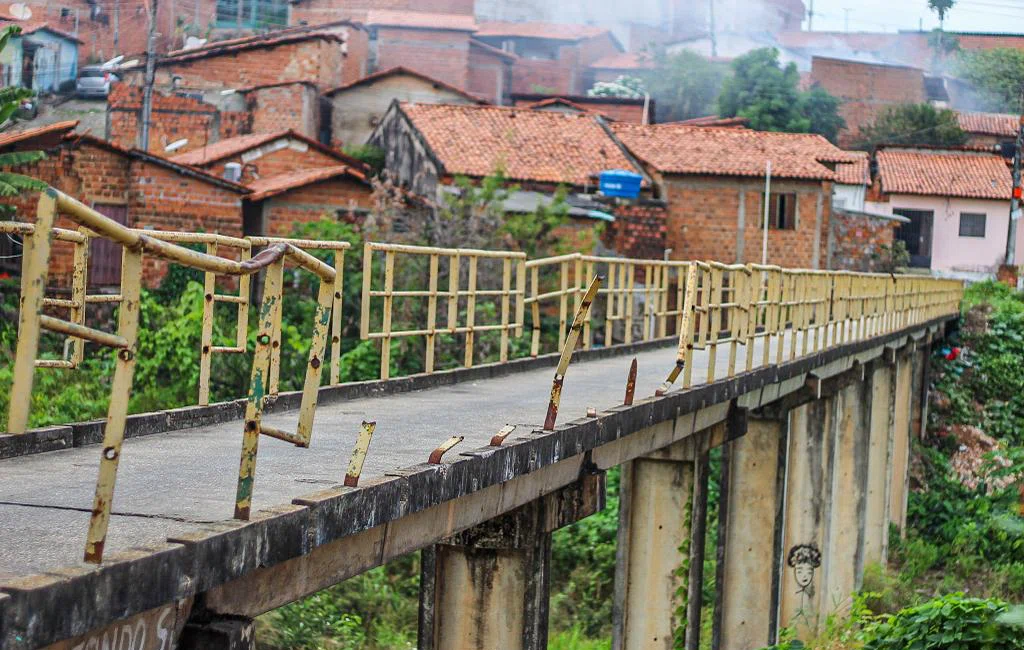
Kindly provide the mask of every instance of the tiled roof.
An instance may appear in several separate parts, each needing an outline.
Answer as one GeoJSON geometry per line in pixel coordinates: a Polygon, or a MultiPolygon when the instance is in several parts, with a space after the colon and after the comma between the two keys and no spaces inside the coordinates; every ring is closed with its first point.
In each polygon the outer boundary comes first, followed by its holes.
{"type": "Polygon", "coordinates": [[[591,64],[590,68],[602,68],[622,70],[627,69],[651,69],[655,67],[654,61],[650,56],[643,53],[631,52],[622,52],[602,57],[591,64]]]}
{"type": "Polygon", "coordinates": [[[46,30],[62,37],[80,44],[84,42],[78,37],[72,34],[41,20],[23,20],[17,19],[8,15],[0,15],[0,27],[6,27],[15,24],[21,27],[22,35],[30,35],[41,30],[46,30]]]}
{"type": "Polygon", "coordinates": [[[772,177],[834,180],[835,174],[821,163],[856,162],[856,157],[835,147],[821,136],[810,134],[771,133],[739,128],[710,127],[675,124],[639,125],[620,122],[612,125],[612,129],[632,154],[661,172],[671,174],[718,175],[764,177],[767,161],[772,160],[772,177]]]}
{"type": "MultiPolygon", "coordinates": [[[[307,26],[270,32],[265,34],[220,41],[215,41],[198,48],[174,50],[156,61],[158,66],[178,63],[239,52],[252,49],[271,47],[309,40],[322,39],[344,43],[346,38],[337,32],[324,29],[311,29],[307,26]]],[[[145,55],[142,54],[138,63],[130,66],[123,66],[121,70],[133,70],[145,68],[145,55]]]]}
{"type": "Polygon", "coordinates": [[[726,126],[745,127],[749,122],[748,118],[736,117],[722,118],[716,115],[705,116],[678,121],[677,124],[700,126],[726,126]]]}
{"type": "Polygon", "coordinates": [[[473,15],[386,10],[372,10],[367,13],[366,25],[374,26],[397,27],[474,32],[478,29],[476,21],[473,15]]]}
{"type": "Polygon", "coordinates": [[[1005,137],[1016,137],[1019,123],[1019,115],[977,112],[958,112],[957,115],[960,128],[967,133],[990,135],[1005,137]]]}
{"type": "Polygon", "coordinates": [[[234,156],[276,140],[284,138],[301,141],[309,147],[334,158],[354,169],[365,169],[365,164],[339,151],[324,145],[290,129],[278,132],[250,134],[228,138],[170,158],[175,163],[202,167],[223,159],[234,156]]]}
{"type": "Polygon", "coordinates": [[[891,194],[907,194],[986,199],[1010,199],[1012,190],[1011,174],[1004,159],[1000,155],[959,151],[915,150],[909,149],[881,149],[876,155],[882,191],[891,194]]]}
{"type": "Polygon", "coordinates": [[[402,103],[400,107],[448,174],[481,177],[492,174],[500,166],[511,180],[559,183],[581,186],[592,182],[593,175],[607,169],[634,169],[634,165],[591,113],[571,114],[506,107],[437,105],[402,103]]]}
{"type": "Polygon", "coordinates": [[[433,85],[460,95],[476,103],[487,103],[485,100],[455,86],[403,66],[398,66],[368,75],[350,83],[325,91],[324,95],[329,95],[397,75],[402,75],[415,77],[433,85]]]}
{"type": "MultiPolygon", "coordinates": [[[[26,141],[39,139],[41,143],[46,140],[52,140],[52,146],[60,142],[64,135],[78,126],[79,121],[64,121],[43,126],[12,132],[0,133],[0,148],[11,146],[26,141]]],[[[44,144],[38,145],[47,148],[44,144]]]]}
{"type": "Polygon", "coordinates": [[[849,152],[858,156],[858,161],[851,163],[841,163],[836,165],[836,182],[841,184],[852,185],[870,185],[869,158],[867,152],[849,152]]]}
{"type": "Polygon", "coordinates": [[[575,24],[564,24],[541,22],[514,22],[491,21],[480,23],[475,36],[480,37],[499,37],[532,38],[575,41],[596,37],[609,31],[604,28],[595,26],[575,24]]]}
{"type": "Polygon", "coordinates": [[[298,170],[249,182],[248,186],[253,192],[245,198],[252,200],[261,200],[313,183],[323,181],[342,176],[351,176],[362,182],[366,182],[366,175],[345,165],[298,170]]]}
{"type": "Polygon", "coordinates": [[[548,98],[531,103],[523,105],[523,108],[536,109],[542,109],[554,106],[564,106],[579,112],[597,112],[578,103],[562,97],[548,97],[548,98]]]}
{"type": "Polygon", "coordinates": [[[519,59],[519,57],[513,53],[498,48],[471,37],[470,40],[470,46],[475,47],[487,53],[504,59],[508,61],[515,61],[519,59]]]}

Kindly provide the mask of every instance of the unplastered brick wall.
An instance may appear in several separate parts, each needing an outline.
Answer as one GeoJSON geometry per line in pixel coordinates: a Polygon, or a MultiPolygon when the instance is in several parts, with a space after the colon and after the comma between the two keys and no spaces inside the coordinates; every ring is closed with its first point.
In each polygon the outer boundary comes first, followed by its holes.
{"type": "MultiPolygon", "coordinates": [[[[243,114],[240,120],[224,120],[216,107],[191,97],[171,93],[153,92],[153,115],[150,129],[149,150],[162,153],[167,145],[182,139],[188,139],[187,143],[174,152],[179,154],[198,148],[222,138],[236,135],[235,130],[248,134],[250,126],[248,114],[243,114]]],[[[142,89],[125,84],[117,84],[111,92],[107,106],[107,139],[117,145],[129,148],[137,146],[141,120],[142,89]]]]}
{"type": "Polygon", "coordinates": [[[313,222],[326,218],[349,221],[358,220],[372,205],[371,187],[349,178],[340,177],[321,182],[310,184],[266,199],[263,203],[264,230],[271,236],[290,236],[297,224],[313,222]]]}
{"type": "Polygon", "coordinates": [[[495,104],[502,104],[505,96],[511,91],[512,81],[512,65],[509,59],[496,52],[477,46],[471,45],[469,52],[466,90],[495,104]]]}
{"type": "Polygon", "coordinates": [[[553,94],[576,94],[583,89],[577,87],[575,71],[573,63],[565,60],[545,61],[519,59],[514,64],[512,70],[512,93],[523,93],[549,92],[553,94]]]}
{"type": "Polygon", "coordinates": [[[665,205],[660,203],[642,203],[634,205],[619,205],[614,210],[615,222],[607,225],[602,239],[604,244],[621,256],[644,259],[662,259],[666,246],[667,223],[668,213],[665,205]]]}
{"type": "Polygon", "coordinates": [[[301,141],[282,138],[262,146],[237,155],[219,160],[206,168],[209,173],[223,178],[226,164],[232,162],[242,165],[242,184],[261,178],[266,178],[293,171],[342,165],[341,161],[318,150],[301,141]],[[284,147],[280,144],[284,142],[288,142],[284,147]]]}
{"type": "Polygon", "coordinates": [[[258,87],[245,92],[248,110],[251,115],[251,133],[270,133],[291,129],[308,137],[317,138],[319,126],[319,96],[316,86],[308,82],[291,82],[284,84],[258,87]]]}
{"type": "Polygon", "coordinates": [[[316,25],[331,20],[346,19],[365,21],[370,10],[403,10],[427,13],[474,15],[474,0],[304,0],[291,5],[289,13],[290,24],[297,25],[305,24],[316,25]]]}
{"type": "Polygon", "coordinates": [[[894,238],[894,231],[899,223],[893,220],[864,216],[838,210],[833,213],[828,265],[830,269],[857,271],[875,271],[884,270],[882,264],[888,248],[892,246],[894,238]]]}
{"type": "Polygon", "coordinates": [[[469,33],[461,31],[413,29],[393,27],[378,27],[377,32],[377,57],[376,70],[385,70],[397,66],[405,66],[431,77],[455,86],[461,89],[467,87],[469,60],[469,33]]]}
{"type": "MultiPolygon", "coordinates": [[[[666,247],[673,249],[672,258],[686,260],[712,260],[726,262],[761,262],[763,184],[744,178],[700,176],[673,176],[663,180],[664,197],[668,204],[666,247]]],[[[772,193],[794,193],[797,201],[795,230],[769,229],[768,262],[786,267],[817,268],[824,265],[828,238],[831,183],[818,181],[773,180],[772,193]]]]}

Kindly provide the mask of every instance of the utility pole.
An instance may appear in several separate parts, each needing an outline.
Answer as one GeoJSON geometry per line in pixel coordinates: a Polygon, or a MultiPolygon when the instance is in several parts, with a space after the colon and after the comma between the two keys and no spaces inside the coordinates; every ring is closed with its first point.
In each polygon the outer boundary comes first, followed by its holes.
{"type": "Polygon", "coordinates": [[[844,8],[844,30],[847,34],[849,31],[849,14],[852,8],[844,8]]]}
{"type": "Polygon", "coordinates": [[[140,150],[149,151],[149,137],[152,109],[152,96],[155,76],[156,52],[156,25],[158,5],[158,0],[152,0],[148,29],[146,65],[142,107],[141,134],[140,150]]]}
{"type": "Polygon", "coordinates": [[[808,25],[807,32],[813,31],[814,4],[814,0],[809,0],[808,17],[808,25]]]}
{"type": "MultiPolygon", "coordinates": [[[[1012,189],[1011,206],[1006,247],[1006,255],[1005,264],[1013,267],[1016,263],[1016,238],[1018,225],[1021,215],[1021,199],[1022,195],[1021,176],[1021,153],[1024,146],[1024,112],[1020,117],[1014,151],[1012,173],[1012,189]]],[[[1024,111],[1024,88],[1022,88],[1020,98],[1020,110],[1024,111]]]]}
{"type": "Polygon", "coordinates": [[[113,48],[113,55],[116,56],[120,54],[119,47],[119,26],[120,4],[120,0],[114,0],[114,9],[113,48]]]}
{"type": "Polygon", "coordinates": [[[709,20],[709,34],[711,50],[711,57],[717,57],[717,49],[715,19],[714,0],[708,0],[709,20]]]}

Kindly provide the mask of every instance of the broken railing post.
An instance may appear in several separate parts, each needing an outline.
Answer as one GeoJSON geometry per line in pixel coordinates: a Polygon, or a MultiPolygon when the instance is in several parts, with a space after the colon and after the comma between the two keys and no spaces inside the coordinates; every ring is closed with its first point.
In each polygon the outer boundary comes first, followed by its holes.
{"type": "Polygon", "coordinates": [[[544,425],[544,431],[553,431],[556,422],[564,377],[573,353],[580,337],[584,322],[589,319],[590,308],[602,281],[602,276],[597,276],[590,284],[577,310],[569,333],[566,337],[553,381],[549,403],[544,425]]]}
{"type": "Polygon", "coordinates": [[[633,403],[636,385],[637,373],[637,359],[634,357],[631,363],[627,379],[624,401],[624,405],[631,406],[633,403]]]}
{"type": "Polygon", "coordinates": [[[358,436],[357,441],[352,454],[344,480],[345,487],[357,487],[361,473],[366,457],[371,440],[375,430],[376,422],[372,421],[371,422],[363,421],[358,436]]]}

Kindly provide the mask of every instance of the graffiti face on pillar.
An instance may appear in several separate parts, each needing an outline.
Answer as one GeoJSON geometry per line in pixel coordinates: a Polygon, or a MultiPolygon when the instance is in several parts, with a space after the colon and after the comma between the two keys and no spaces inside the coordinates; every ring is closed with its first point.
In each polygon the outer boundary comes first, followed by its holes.
{"type": "Polygon", "coordinates": [[[815,570],[821,566],[821,553],[815,545],[801,544],[792,547],[788,553],[787,564],[794,569],[794,574],[798,589],[797,593],[813,595],[813,582],[815,570]]]}

